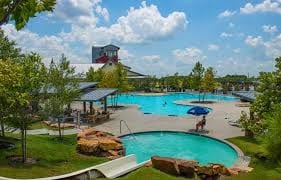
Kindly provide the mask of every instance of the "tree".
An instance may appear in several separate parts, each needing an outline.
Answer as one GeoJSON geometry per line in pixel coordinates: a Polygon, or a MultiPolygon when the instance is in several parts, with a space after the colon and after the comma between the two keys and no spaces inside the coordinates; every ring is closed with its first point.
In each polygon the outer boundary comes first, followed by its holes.
{"type": "Polygon", "coordinates": [[[112,71],[106,72],[101,81],[99,87],[108,88],[117,88],[119,92],[127,92],[131,90],[132,88],[132,87],[129,83],[127,77],[127,73],[126,69],[124,69],[123,65],[120,63],[118,63],[114,69],[112,71]]]}
{"type": "Polygon", "coordinates": [[[6,61],[0,60],[0,116],[1,136],[5,136],[4,124],[7,123],[9,117],[13,112],[13,108],[11,107],[14,107],[18,97],[18,92],[16,91],[17,87],[21,85],[21,81],[23,74],[22,67],[18,64],[13,63],[9,61],[6,61]]]}
{"type": "Polygon", "coordinates": [[[36,118],[39,112],[37,108],[33,106],[33,103],[40,101],[41,96],[38,96],[44,84],[45,71],[45,67],[41,60],[40,56],[36,54],[29,54],[24,57],[20,63],[15,63],[15,67],[19,66],[20,71],[18,73],[18,84],[14,84],[13,91],[15,91],[16,98],[15,99],[12,106],[10,108],[10,113],[8,117],[9,123],[15,127],[20,129],[21,133],[21,140],[22,158],[22,162],[25,162],[27,157],[27,139],[26,132],[29,126],[36,118]]]}
{"type": "Polygon", "coordinates": [[[201,83],[201,87],[203,91],[204,95],[203,96],[203,102],[205,98],[205,94],[208,92],[213,92],[215,89],[217,84],[215,80],[215,72],[213,68],[212,67],[208,67],[205,72],[204,75],[204,76],[201,83]]]}
{"type": "Polygon", "coordinates": [[[95,71],[94,68],[91,67],[87,73],[86,72],[86,77],[87,81],[94,82],[101,82],[104,75],[104,73],[101,68],[95,71]]]}
{"type": "Polygon", "coordinates": [[[251,107],[251,110],[255,113],[261,118],[263,118],[264,114],[271,112],[274,105],[277,104],[281,103],[281,57],[275,59],[276,63],[275,67],[276,69],[275,71],[271,72],[261,72],[259,78],[260,85],[257,88],[258,93],[255,100],[251,107]]]}
{"type": "Polygon", "coordinates": [[[70,68],[70,63],[66,58],[63,54],[58,64],[55,64],[53,60],[51,63],[48,72],[47,87],[44,91],[49,91],[48,93],[50,94],[48,98],[45,102],[45,112],[49,112],[48,113],[47,115],[51,116],[56,119],[58,123],[59,133],[59,138],[62,139],[61,124],[64,120],[65,111],[67,106],[77,98],[79,97],[79,94],[78,83],[75,77],[75,69],[71,67],[70,68]]]}
{"type": "Polygon", "coordinates": [[[31,17],[35,17],[37,13],[39,13],[45,11],[52,11],[56,3],[56,0],[1,0],[0,3],[0,27],[5,24],[6,24],[11,20],[15,22],[16,29],[18,30],[23,28],[29,20],[31,17]]]}
{"type": "Polygon", "coordinates": [[[202,80],[204,73],[205,69],[204,68],[200,62],[197,62],[192,70],[191,79],[191,88],[199,91],[199,102],[200,100],[201,86],[202,80]]]}
{"type": "Polygon", "coordinates": [[[1,29],[0,32],[0,59],[5,60],[15,61],[24,56],[21,53],[19,48],[16,48],[16,43],[14,41],[10,41],[7,36],[5,36],[3,31],[1,29]]]}
{"type": "Polygon", "coordinates": [[[281,121],[281,104],[280,104],[273,106],[273,111],[269,113],[265,116],[268,129],[268,130],[265,134],[264,139],[263,137],[264,143],[266,148],[273,160],[278,161],[280,161],[281,159],[281,125],[280,127],[281,121]]]}

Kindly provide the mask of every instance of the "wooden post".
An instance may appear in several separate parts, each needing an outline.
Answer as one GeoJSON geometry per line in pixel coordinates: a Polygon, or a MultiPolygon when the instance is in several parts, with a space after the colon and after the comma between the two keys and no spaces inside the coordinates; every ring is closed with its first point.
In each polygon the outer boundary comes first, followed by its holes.
{"type": "Polygon", "coordinates": [[[83,111],[86,115],[86,102],[84,100],[83,105],[83,111]]]}
{"type": "Polygon", "coordinates": [[[77,110],[77,126],[79,130],[80,128],[80,110],[77,110]]]}
{"type": "Polygon", "coordinates": [[[93,102],[90,102],[90,114],[93,114],[93,102]]]}
{"type": "Polygon", "coordinates": [[[104,110],[106,113],[107,109],[107,97],[105,97],[104,100],[104,110]]]}

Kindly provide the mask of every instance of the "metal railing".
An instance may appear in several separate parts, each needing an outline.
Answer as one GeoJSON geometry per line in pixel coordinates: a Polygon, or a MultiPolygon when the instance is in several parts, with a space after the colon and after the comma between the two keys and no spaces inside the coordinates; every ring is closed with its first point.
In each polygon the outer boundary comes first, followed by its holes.
{"type": "Polygon", "coordinates": [[[123,125],[124,123],[127,128],[130,134],[131,135],[133,135],[131,136],[135,138],[133,139],[136,139],[135,135],[134,135],[128,125],[125,120],[120,120],[120,134],[122,134],[122,123],[123,121],[123,125]]]}

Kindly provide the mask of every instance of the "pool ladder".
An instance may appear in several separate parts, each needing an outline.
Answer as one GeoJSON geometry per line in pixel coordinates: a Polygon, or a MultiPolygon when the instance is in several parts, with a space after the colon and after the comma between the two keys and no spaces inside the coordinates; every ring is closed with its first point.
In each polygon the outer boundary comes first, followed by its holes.
{"type": "Polygon", "coordinates": [[[131,135],[133,135],[131,136],[135,138],[133,139],[136,139],[135,135],[134,135],[128,125],[125,120],[120,120],[120,136],[122,133],[122,123],[123,121],[123,125],[124,123],[127,128],[130,134],[131,135]]]}

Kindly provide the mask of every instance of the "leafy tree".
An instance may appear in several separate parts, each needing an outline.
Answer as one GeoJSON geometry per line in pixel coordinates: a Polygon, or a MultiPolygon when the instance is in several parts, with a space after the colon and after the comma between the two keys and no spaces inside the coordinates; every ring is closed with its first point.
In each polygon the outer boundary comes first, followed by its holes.
{"type": "Polygon", "coordinates": [[[3,123],[8,124],[7,120],[8,122],[9,115],[13,113],[13,107],[14,107],[18,97],[18,93],[16,90],[21,84],[21,80],[23,75],[22,68],[19,64],[16,64],[9,61],[6,61],[0,60],[0,121],[2,136],[5,136],[4,125],[5,124],[3,123]]]}
{"type": "Polygon", "coordinates": [[[10,110],[13,111],[9,115],[9,123],[15,127],[20,129],[21,133],[22,160],[25,163],[27,156],[27,144],[26,131],[31,123],[35,120],[39,112],[37,108],[33,106],[33,103],[40,101],[41,96],[38,95],[44,85],[45,69],[44,65],[41,61],[41,57],[36,54],[29,54],[31,55],[26,55],[20,63],[16,63],[15,68],[18,64],[21,70],[18,74],[18,84],[15,84],[15,87],[13,87],[13,91],[15,91],[16,97],[10,110]]]}
{"type": "Polygon", "coordinates": [[[272,110],[274,110],[265,116],[266,120],[266,123],[268,127],[268,131],[265,134],[264,140],[265,146],[271,156],[273,160],[280,161],[281,161],[281,125],[280,127],[281,121],[281,104],[277,105],[275,105],[272,110]]]}
{"type": "Polygon", "coordinates": [[[276,63],[275,67],[276,69],[275,71],[271,72],[261,72],[259,78],[260,85],[257,88],[258,93],[255,100],[251,106],[251,111],[255,113],[258,117],[262,119],[264,118],[264,114],[271,112],[274,105],[276,104],[280,104],[281,102],[281,57],[275,59],[276,63]]]}
{"type": "Polygon", "coordinates": [[[100,83],[99,87],[108,88],[117,88],[119,92],[127,92],[131,90],[132,88],[132,87],[129,83],[127,77],[127,73],[126,69],[124,69],[123,65],[120,63],[118,63],[116,67],[111,71],[105,73],[100,83]]]}
{"type": "Polygon", "coordinates": [[[0,26],[7,23],[12,20],[15,22],[16,29],[18,30],[23,28],[29,20],[30,18],[35,16],[38,13],[45,11],[52,11],[56,3],[56,0],[1,0],[0,3],[0,26]]]}
{"type": "Polygon", "coordinates": [[[205,94],[208,92],[213,92],[215,89],[217,84],[215,80],[215,72],[213,68],[212,67],[208,67],[205,72],[204,75],[204,76],[201,83],[201,87],[203,91],[204,95],[203,96],[203,102],[205,98],[205,94]]]}
{"type": "Polygon", "coordinates": [[[10,60],[14,61],[24,56],[21,53],[19,48],[16,48],[16,43],[14,41],[10,41],[7,36],[5,36],[3,31],[0,28],[0,59],[5,60],[10,60]]]}
{"type": "Polygon", "coordinates": [[[62,139],[61,124],[64,120],[65,111],[67,106],[74,100],[79,96],[78,83],[75,77],[75,69],[71,67],[70,68],[70,63],[66,58],[63,54],[58,64],[55,64],[53,60],[51,63],[48,72],[47,87],[44,91],[49,91],[50,96],[49,97],[45,102],[45,110],[48,114],[47,115],[51,116],[57,119],[59,131],[59,138],[62,139]]]}
{"type": "Polygon", "coordinates": [[[203,66],[200,62],[197,62],[192,70],[191,79],[191,88],[199,91],[199,102],[200,100],[201,86],[204,73],[205,70],[203,66]]]}
{"type": "Polygon", "coordinates": [[[104,75],[104,73],[101,68],[95,71],[94,68],[91,67],[87,73],[86,72],[86,77],[87,81],[94,82],[101,82],[104,75]]]}

